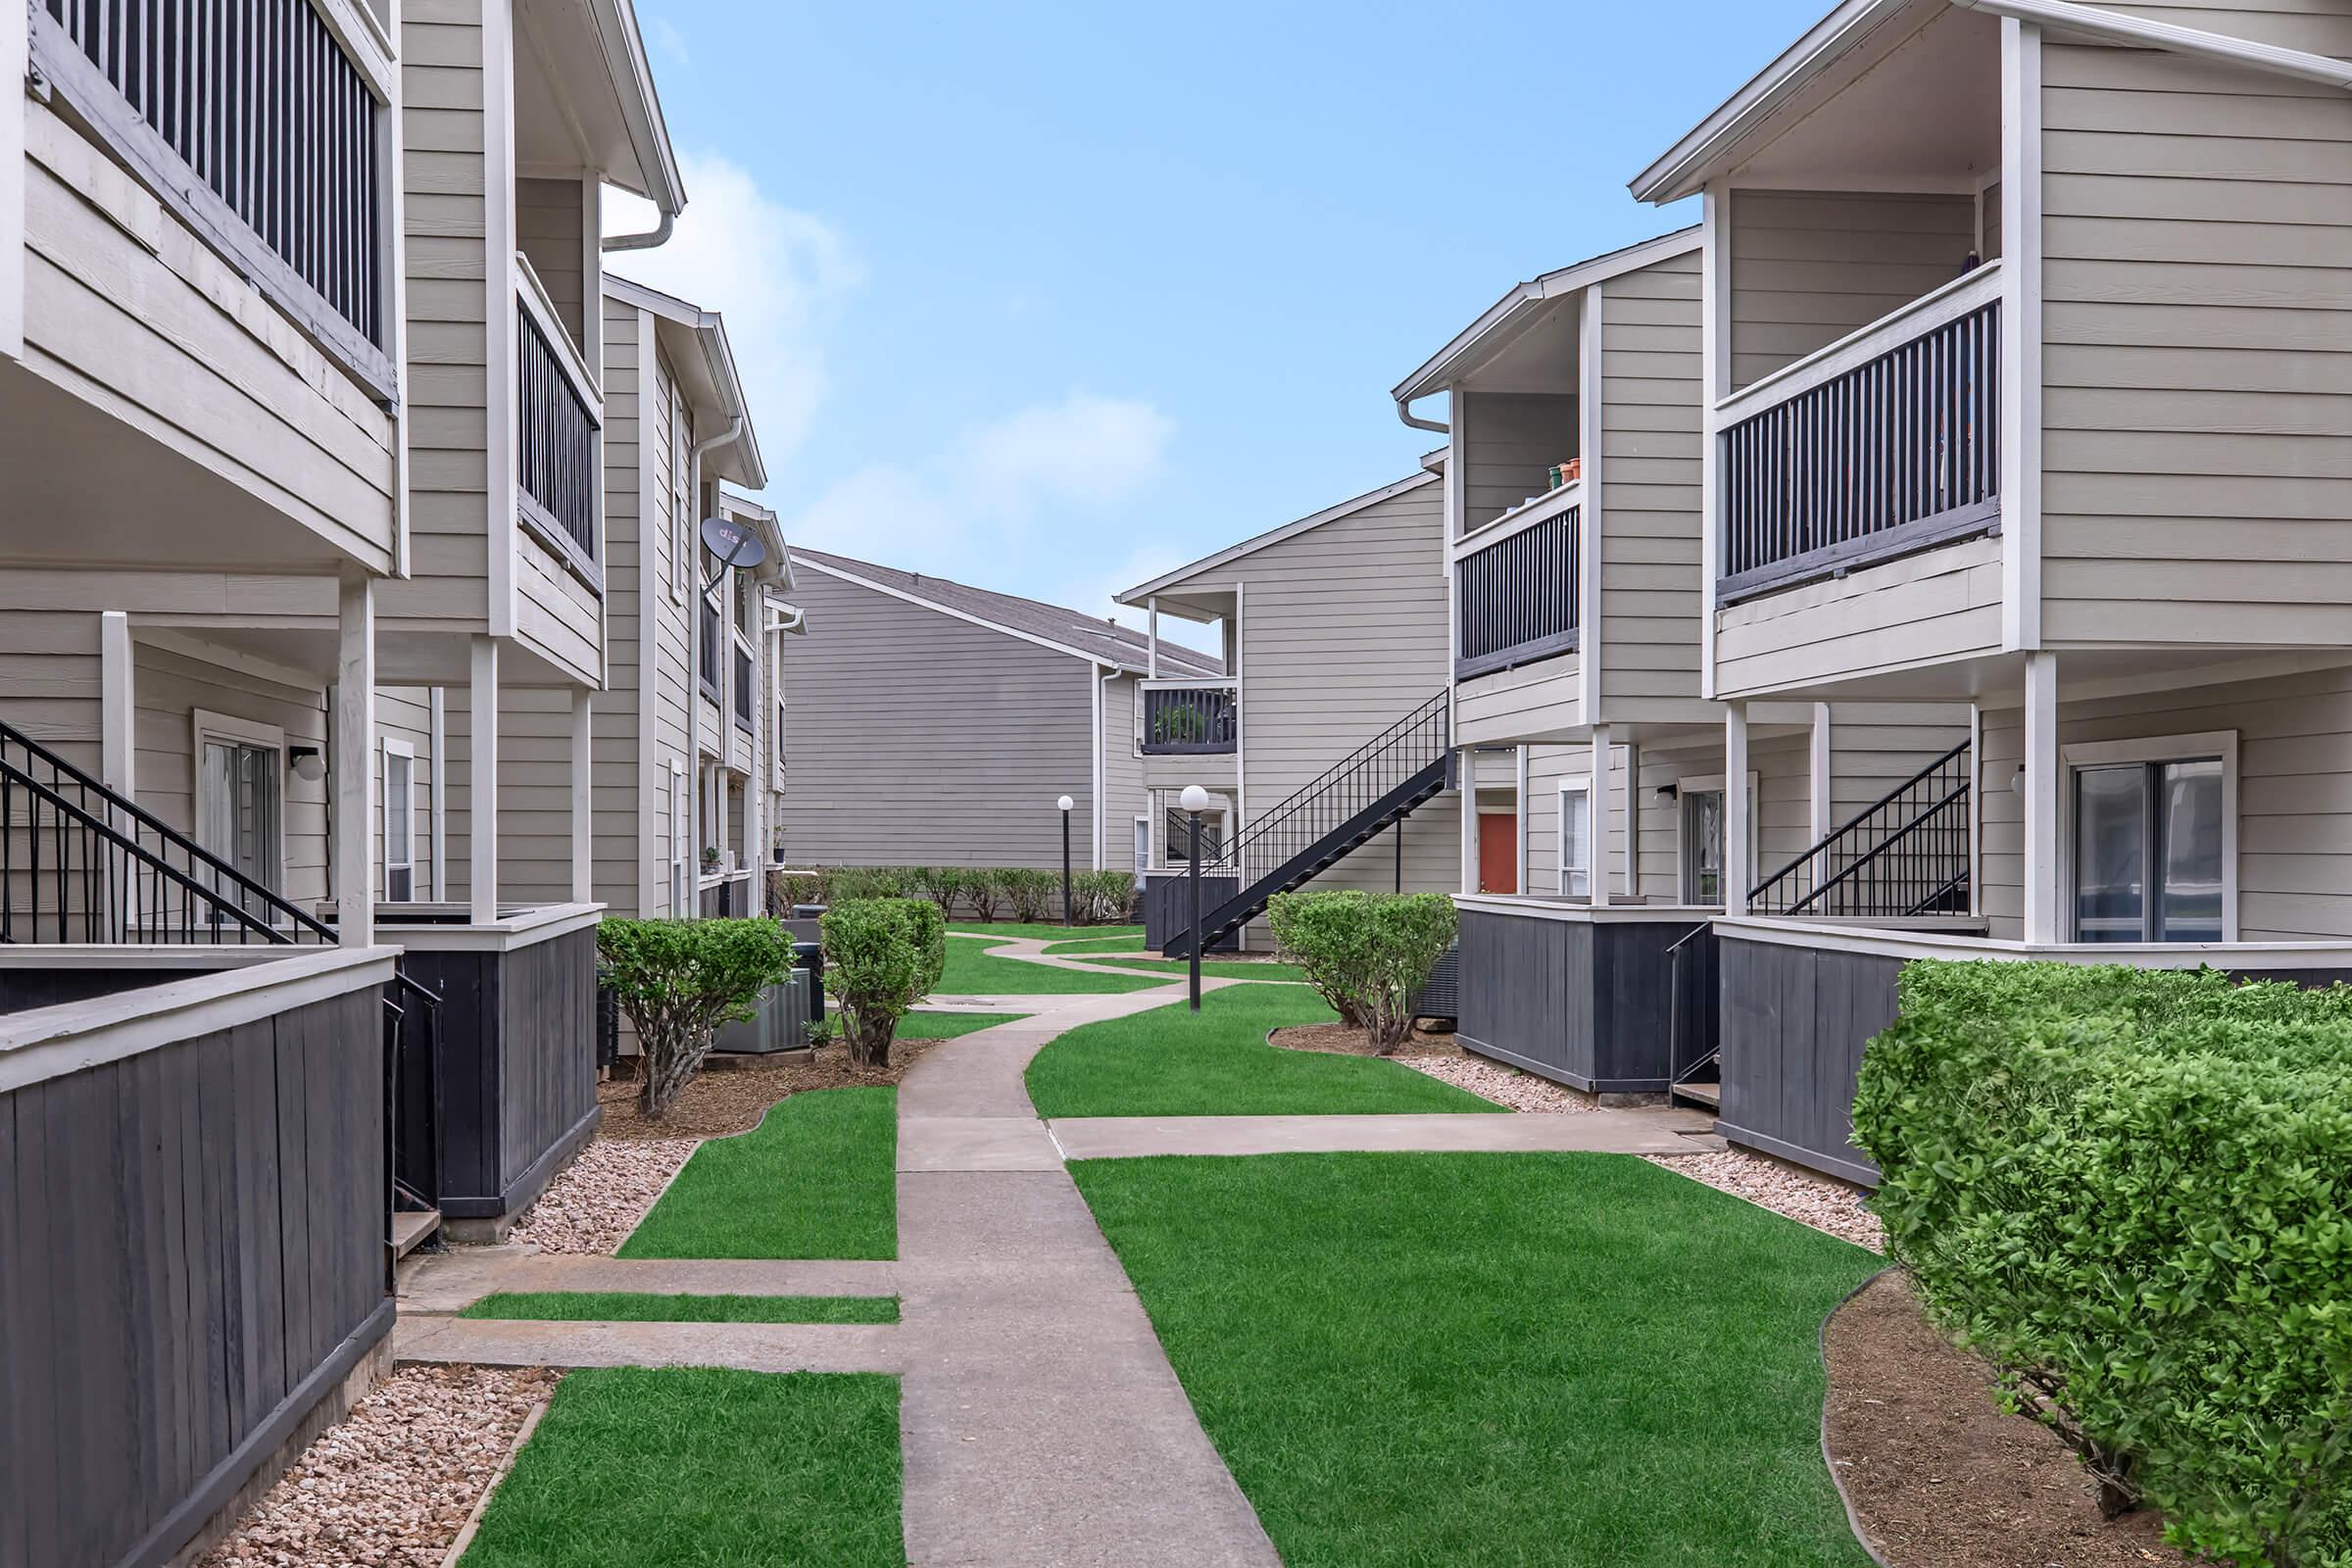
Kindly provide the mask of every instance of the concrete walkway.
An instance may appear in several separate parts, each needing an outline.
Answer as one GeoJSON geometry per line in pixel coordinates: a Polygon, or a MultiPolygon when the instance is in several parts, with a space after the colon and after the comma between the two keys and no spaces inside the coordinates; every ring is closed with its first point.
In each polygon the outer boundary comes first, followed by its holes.
{"type": "Polygon", "coordinates": [[[417,1316],[398,1320],[393,1342],[398,1362],[559,1367],[671,1366],[716,1367],[764,1372],[902,1372],[904,1340],[896,1325],[642,1322],[571,1322],[417,1316]]]}

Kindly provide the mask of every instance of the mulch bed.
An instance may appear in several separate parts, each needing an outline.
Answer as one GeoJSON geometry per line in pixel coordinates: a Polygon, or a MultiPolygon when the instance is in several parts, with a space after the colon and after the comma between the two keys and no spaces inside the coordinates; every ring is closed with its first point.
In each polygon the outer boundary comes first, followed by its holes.
{"type": "MultiPolygon", "coordinates": [[[[1365,1031],[1335,1022],[1278,1028],[1271,1034],[1271,1043],[1278,1048],[1327,1054],[1365,1055],[1378,1054],[1365,1031]]],[[[1415,1030],[1393,1054],[1396,1056],[1460,1056],[1465,1054],[1450,1034],[1432,1033],[1415,1030]]]]}
{"type": "Polygon", "coordinates": [[[1927,1319],[1908,1276],[1891,1271],[1833,1314],[1826,1333],[1829,1375],[1826,1427],[1830,1455],[1867,1536],[1894,1568],[2142,1568],[2151,1563],[2183,1568],[2192,1560],[2162,1543],[2160,1520],[2143,1511],[2110,1522],[2100,1519],[2089,1475],[2055,1434],[2028,1417],[2006,1414],[1996,1405],[1990,1367],[1979,1357],[1952,1345],[1927,1319]]]}
{"type": "Polygon", "coordinates": [[[616,1075],[597,1088],[604,1114],[599,1137],[614,1139],[661,1139],[726,1136],[753,1130],[770,1106],[793,1094],[822,1089],[894,1085],[936,1041],[899,1041],[893,1048],[888,1071],[858,1072],[850,1066],[846,1047],[837,1044],[807,1052],[761,1056],[710,1056],[662,1121],[647,1121],[637,1109],[638,1085],[633,1078],[616,1075]]]}

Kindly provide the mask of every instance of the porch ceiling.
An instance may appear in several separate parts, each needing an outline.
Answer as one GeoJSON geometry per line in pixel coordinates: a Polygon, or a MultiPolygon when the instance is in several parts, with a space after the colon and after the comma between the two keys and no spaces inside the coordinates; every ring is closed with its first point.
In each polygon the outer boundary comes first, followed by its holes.
{"type": "Polygon", "coordinates": [[[1831,175],[1841,181],[1885,181],[1891,189],[1922,180],[1966,180],[1997,169],[2000,153],[2000,23],[1997,17],[1941,5],[1930,19],[1853,79],[1834,86],[1830,77],[1764,127],[1736,171],[1735,178],[1793,182],[1831,175]]]}

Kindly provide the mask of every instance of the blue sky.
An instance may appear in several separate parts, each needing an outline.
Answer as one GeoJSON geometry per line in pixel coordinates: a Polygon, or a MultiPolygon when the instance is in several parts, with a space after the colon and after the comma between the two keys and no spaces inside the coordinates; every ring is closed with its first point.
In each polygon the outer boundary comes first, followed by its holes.
{"type": "Polygon", "coordinates": [[[1386,390],[1518,279],[1696,219],[1633,203],[1624,182],[1813,21],[1826,0],[1697,0],[1681,6],[1288,4],[932,6],[748,0],[637,0],[691,202],[670,248],[617,259],[615,269],[727,313],[789,539],[1108,613],[1110,592],[1408,472],[1436,438],[1397,423],[1386,390]]]}

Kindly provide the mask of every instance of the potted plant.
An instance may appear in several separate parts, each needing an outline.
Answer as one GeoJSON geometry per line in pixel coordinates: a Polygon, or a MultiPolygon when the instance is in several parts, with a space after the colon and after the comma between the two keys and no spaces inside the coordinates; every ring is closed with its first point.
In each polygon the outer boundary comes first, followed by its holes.
{"type": "Polygon", "coordinates": [[[714,874],[718,871],[721,861],[721,851],[713,845],[703,849],[701,857],[702,868],[706,874],[714,874]]]}

